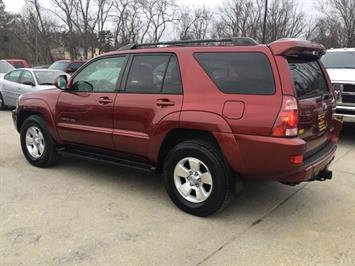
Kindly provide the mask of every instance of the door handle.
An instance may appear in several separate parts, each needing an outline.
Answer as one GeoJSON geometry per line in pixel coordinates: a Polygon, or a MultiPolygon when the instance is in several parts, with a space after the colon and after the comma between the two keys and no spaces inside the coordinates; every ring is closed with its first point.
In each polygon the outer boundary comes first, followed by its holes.
{"type": "Polygon", "coordinates": [[[100,104],[108,104],[113,102],[113,100],[108,97],[100,97],[98,101],[100,104]]]}
{"type": "Polygon", "coordinates": [[[162,107],[170,106],[174,106],[175,104],[175,102],[171,101],[168,99],[159,99],[156,101],[156,105],[162,107]]]}

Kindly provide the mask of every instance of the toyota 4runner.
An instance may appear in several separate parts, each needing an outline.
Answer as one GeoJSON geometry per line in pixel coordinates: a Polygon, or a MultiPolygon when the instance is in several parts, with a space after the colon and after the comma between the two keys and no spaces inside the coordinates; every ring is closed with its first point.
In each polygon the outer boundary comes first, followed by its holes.
{"type": "Polygon", "coordinates": [[[305,181],[330,179],[332,174],[328,167],[334,157],[341,123],[332,116],[335,107],[334,94],[327,74],[319,59],[325,52],[323,45],[295,39],[282,39],[267,45],[261,45],[248,38],[230,38],[232,39],[188,41],[128,45],[117,51],[98,56],[85,64],[67,81],[67,76],[60,76],[56,83],[56,88],[25,94],[18,99],[17,109],[13,111],[14,123],[21,137],[21,146],[25,157],[33,166],[48,167],[54,163],[59,152],[68,152],[90,157],[109,160],[134,167],[162,172],[167,192],[174,203],[184,211],[200,216],[206,216],[218,210],[226,201],[236,179],[273,180],[288,184],[296,184],[305,181]]]}

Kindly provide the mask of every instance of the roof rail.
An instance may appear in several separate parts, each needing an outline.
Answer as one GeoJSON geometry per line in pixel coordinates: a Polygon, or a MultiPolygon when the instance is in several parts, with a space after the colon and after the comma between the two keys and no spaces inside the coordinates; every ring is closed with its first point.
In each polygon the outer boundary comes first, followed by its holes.
{"type": "Polygon", "coordinates": [[[258,45],[257,41],[249,37],[231,37],[233,38],[213,39],[189,40],[171,41],[162,42],[146,43],[138,44],[134,43],[128,44],[119,48],[119,51],[123,50],[127,50],[139,48],[144,47],[151,47],[151,46],[155,47],[159,45],[163,45],[182,46],[188,44],[194,44],[215,43],[232,43],[232,45],[239,46],[247,46],[258,45]]]}

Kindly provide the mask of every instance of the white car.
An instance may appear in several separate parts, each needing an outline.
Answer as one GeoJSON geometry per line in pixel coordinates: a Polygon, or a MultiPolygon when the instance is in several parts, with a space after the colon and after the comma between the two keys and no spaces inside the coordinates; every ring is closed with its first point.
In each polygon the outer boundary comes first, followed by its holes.
{"type": "Polygon", "coordinates": [[[15,69],[16,68],[11,65],[11,64],[4,60],[0,60],[0,78],[1,78],[8,72],[15,69]]]}
{"type": "MultiPolygon", "coordinates": [[[[61,71],[44,69],[25,69],[16,69],[9,72],[0,80],[0,110],[10,107],[16,106],[16,102],[19,96],[25,93],[40,90],[46,89],[53,88],[55,79],[60,75],[67,74],[61,71]]],[[[69,80],[69,74],[68,77],[69,80]]]]}
{"type": "Polygon", "coordinates": [[[336,114],[342,116],[345,122],[351,122],[355,123],[355,48],[344,48],[342,49],[329,49],[326,54],[322,57],[322,61],[327,69],[328,73],[337,95],[337,99],[336,114]]]}

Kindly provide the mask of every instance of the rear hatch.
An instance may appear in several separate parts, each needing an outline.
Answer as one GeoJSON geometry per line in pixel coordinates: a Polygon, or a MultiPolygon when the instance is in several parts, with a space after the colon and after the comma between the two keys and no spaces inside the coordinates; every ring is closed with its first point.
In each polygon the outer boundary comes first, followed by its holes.
{"type": "Polygon", "coordinates": [[[298,101],[299,115],[299,137],[303,139],[307,142],[305,160],[327,145],[329,132],[332,126],[333,104],[333,96],[331,92],[319,61],[318,58],[311,56],[288,56],[287,59],[292,78],[294,84],[295,92],[298,101]]]}

